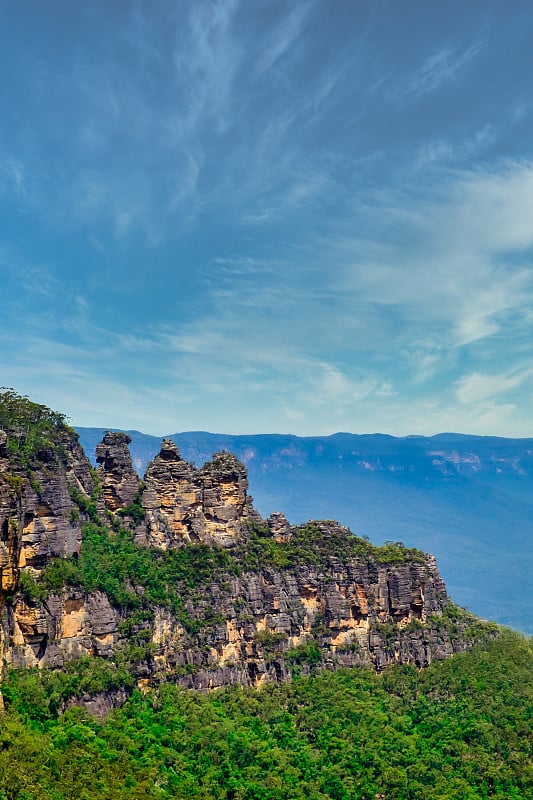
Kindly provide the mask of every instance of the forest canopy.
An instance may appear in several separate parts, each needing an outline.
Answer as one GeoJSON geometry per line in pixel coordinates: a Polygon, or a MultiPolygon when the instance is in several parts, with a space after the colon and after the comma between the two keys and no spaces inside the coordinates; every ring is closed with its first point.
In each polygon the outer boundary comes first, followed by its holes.
{"type": "MultiPolygon", "coordinates": [[[[483,798],[518,800],[533,797],[533,773],[531,764],[533,663],[531,642],[513,633],[504,631],[500,637],[421,672],[410,666],[394,667],[379,675],[365,669],[328,672],[282,685],[270,685],[258,691],[236,687],[205,694],[165,684],[144,694],[136,689],[125,705],[100,722],[75,707],[59,714],[62,675],[44,670],[12,673],[4,689],[6,708],[0,735],[0,800],[119,800],[194,798],[201,800],[426,800],[476,800],[483,798]]],[[[87,661],[72,666],[71,678],[90,691],[91,676],[87,661]]],[[[93,670],[100,669],[99,659],[92,659],[93,670]]]]}

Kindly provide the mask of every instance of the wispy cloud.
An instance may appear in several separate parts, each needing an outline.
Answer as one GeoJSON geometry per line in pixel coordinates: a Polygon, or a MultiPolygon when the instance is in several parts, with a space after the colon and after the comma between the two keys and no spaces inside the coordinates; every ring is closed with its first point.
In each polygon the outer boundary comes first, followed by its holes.
{"type": "Polygon", "coordinates": [[[477,404],[481,402],[494,401],[501,396],[509,393],[521,386],[525,382],[530,380],[533,375],[533,366],[528,366],[497,374],[486,374],[475,372],[462,376],[456,383],[456,394],[459,401],[465,404],[477,404]]]}
{"type": "Polygon", "coordinates": [[[387,92],[388,99],[397,100],[410,96],[417,97],[433,92],[442,85],[456,78],[459,73],[481,50],[484,44],[477,40],[466,48],[462,49],[449,45],[442,47],[431,53],[421,65],[411,73],[399,79],[387,92]]]}
{"type": "Polygon", "coordinates": [[[429,166],[453,164],[457,162],[467,162],[483,153],[494,144],[509,126],[500,122],[498,126],[489,122],[464,141],[453,142],[440,138],[424,143],[416,159],[416,169],[425,169],[429,166]]]}
{"type": "MultiPolygon", "coordinates": [[[[497,171],[449,174],[434,196],[416,200],[404,194],[390,195],[385,203],[375,202],[373,212],[388,244],[379,249],[353,236],[350,259],[349,235],[342,244],[340,271],[343,277],[345,290],[358,293],[365,301],[398,309],[406,322],[411,321],[404,330],[426,325],[426,337],[431,334],[428,324],[436,326],[441,342],[456,346],[462,346],[493,334],[528,308],[533,290],[532,264],[528,251],[533,245],[533,229],[529,223],[533,209],[533,167],[528,164],[504,164],[497,171]]],[[[335,247],[335,240],[325,243],[325,247],[335,247]]]]}
{"type": "Polygon", "coordinates": [[[458,17],[436,8],[410,25],[409,13],[392,6],[388,18],[354,2],[335,15],[324,0],[249,4],[241,0],[161,0],[155,9],[135,0],[109,10],[98,0],[91,5],[70,4],[66,14],[51,18],[39,7],[24,21],[15,3],[10,14],[33,38],[32,54],[9,41],[9,17],[0,35],[13,89],[0,123],[0,209],[11,237],[0,245],[0,276],[5,297],[2,318],[2,369],[27,392],[46,384],[49,401],[61,409],[80,391],[79,414],[94,421],[90,406],[124,412],[123,426],[140,426],[152,409],[153,430],[194,427],[332,432],[335,428],[433,432],[444,427],[477,430],[483,424],[516,431],[525,425],[529,377],[521,380],[530,351],[533,298],[533,170],[527,126],[530,104],[525,71],[508,58],[508,31],[522,35],[518,27],[497,28],[504,14],[491,6],[480,18],[481,5],[458,17]],[[483,86],[491,85],[491,103],[478,102],[483,86]]]}
{"type": "Polygon", "coordinates": [[[194,132],[200,122],[211,120],[223,130],[230,122],[228,118],[232,102],[232,85],[242,57],[238,41],[233,37],[232,22],[238,6],[237,0],[222,0],[215,4],[200,2],[192,4],[189,10],[188,25],[179,32],[174,51],[175,79],[181,99],[179,117],[183,134],[194,132]]]}
{"type": "Polygon", "coordinates": [[[302,32],[311,9],[314,4],[311,0],[307,2],[300,2],[290,9],[289,13],[271,33],[265,45],[256,62],[255,73],[256,77],[260,77],[273,68],[294,44],[302,32]]]}
{"type": "MultiPolygon", "coordinates": [[[[0,175],[3,175],[4,180],[0,181],[0,191],[2,191],[1,184],[7,182],[18,196],[25,194],[26,188],[26,170],[24,162],[16,157],[7,155],[0,163],[0,175]]],[[[8,188],[4,186],[4,192],[8,188]]]]}

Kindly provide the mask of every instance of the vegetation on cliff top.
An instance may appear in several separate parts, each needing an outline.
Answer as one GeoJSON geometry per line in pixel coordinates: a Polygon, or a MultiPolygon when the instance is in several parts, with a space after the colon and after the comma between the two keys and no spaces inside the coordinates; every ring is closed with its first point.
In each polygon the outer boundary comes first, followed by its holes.
{"type": "Polygon", "coordinates": [[[170,607],[176,612],[183,611],[183,597],[185,593],[227,578],[270,568],[283,570],[306,565],[325,566],[331,557],[347,560],[355,558],[393,565],[407,560],[422,561],[425,555],[417,550],[405,548],[401,543],[391,543],[378,548],[366,540],[349,534],[335,535],[313,523],[298,527],[288,542],[278,543],[269,535],[267,526],[251,523],[246,534],[236,548],[229,549],[203,544],[190,544],[178,549],[163,551],[136,544],[132,533],[118,525],[114,530],[98,522],[83,524],[83,542],[79,557],[51,559],[44,570],[39,583],[26,581],[24,588],[29,597],[42,600],[50,593],[59,591],[68,584],[81,587],[88,591],[99,589],[107,595],[114,606],[123,609],[133,609],[150,604],[170,607]]]}
{"type": "MultiPolygon", "coordinates": [[[[331,522],[310,523],[292,529],[288,541],[275,541],[266,523],[250,520],[243,534],[231,549],[197,543],[166,551],[137,544],[133,530],[142,520],[140,498],[119,514],[103,516],[98,504],[102,486],[95,471],[93,477],[93,494],[89,497],[74,483],[69,489],[74,506],[71,512],[71,523],[82,519],[82,544],[80,552],[70,557],[49,558],[38,578],[27,572],[22,571],[19,589],[28,601],[45,602],[49,594],[58,594],[66,585],[80,588],[89,593],[99,589],[122,615],[119,630],[124,637],[116,665],[127,664],[130,674],[138,674],[139,663],[149,663],[152,656],[150,625],[158,608],[166,608],[185,630],[189,643],[203,653],[208,652],[208,635],[227,621],[206,598],[206,589],[216,583],[222,595],[229,593],[232,579],[251,573],[260,573],[266,570],[291,571],[299,567],[331,568],[336,559],[343,563],[356,559],[366,563],[374,570],[379,565],[395,566],[407,562],[424,563],[426,557],[421,551],[407,548],[400,542],[390,542],[380,548],[331,522]]],[[[42,419],[43,431],[65,429],[64,418],[8,391],[4,397],[4,416],[12,430],[30,429],[42,419]]],[[[314,667],[318,645],[324,644],[319,636],[328,632],[320,626],[321,615],[317,615],[317,622],[305,647],[292,654],[288,652],[287,636],[276,633],[268,648],[261,643],[264,654],[285,654],[295,674],[302,663],[314,667]]],[[[233,606],[234,615],[244,625],[253,620],[243,599],[238,597],[233,606]]],[[[190,670],[200,669],[200,662],[184,665],[190,670]]]]}
{"type": "Polygon", "coordinates": [[[28,468],[36,458],[46,450],[53,448],[61,454],[63,446],[63,434],[68,431],[72,435],[77,438],[75,431],[68,426],[66,415],[53,411],[44,405],[35,403],[25,396],[20,395],[10,388],[0,387],[0,429],[7,433],[7,447],[14,461],[19,463],[23,467],[28,468]]]}
{"type": "MultiPolygon", "coordinates": [[[[259,692],[233,687],[206,695],[166,684],[144,695],[136,691],[125,705],[101,723],[75,707],[60,716],[62,684],[54,673],[33,671],[12,674],[4,689],[6,709],[0,734],[0,800],[117,800],[197,798],[201,800],[416,800],[523,800],[533,797],[532,742],[533,663],[531,642],[507,631],[500,638],[420,672],[412,667],[395,667],[381,675],[362,669],[326,673],[281,685],[269,685],[259,692]]],[[[86,661],[72,667],[67,680],[90,692],[93,685],[86,661]]]]}

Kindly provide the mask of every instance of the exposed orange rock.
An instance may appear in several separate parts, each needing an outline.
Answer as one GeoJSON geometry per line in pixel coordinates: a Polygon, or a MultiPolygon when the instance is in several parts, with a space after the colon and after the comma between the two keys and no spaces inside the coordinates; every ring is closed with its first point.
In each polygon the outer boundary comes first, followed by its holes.
{"type": "MultiPolygon", "coordinates": [[[[369,664],[379,669],[395,660],[424,666],[436,658],[444,658],[463,646],[432,626],[448,599],[433,557],[384,565],[371,558],[339,558],[327,552],[330,541],[336,554],[351,532],[331,521],[315,524],[327,544],[317,561],[284,568],[262,567],[254,571],[219,575],[197,593],[182,596],[185,614],[152,604],[143,627],[149,647],[139,673],[139,685],[170,677],[186,686],[209,689],[235,682],[257,686],[269,680],[286,680],[292,675],[291,649],[312,644],[320,649],[321,667],[369,664]],[[429,621],[427,627],[407,625],[414,620],[429,621]],[[385,637],[379,623],[388,623],[389,637],[385,637]]],[[[21,570],[37,579],[51,558],[76,555],[80,550],[84,503],[74,504],[71,495],[94,503],[92,471],[73,434],[66,432],[60,450],[41,453],[31,474],[11,470],[5,437],[0,430],[0,610],[4,610],[0,636],[0,659],[14,666],[62,666],[66,660],[94,654],[112,658],[127,642],[123,609],[114,608],[105,594],[67,586],[41,604],[20,592],[21,570]]],[[[164,439],[160,452],[147,469],[141,498],[139,479],[133,471],[126,434],[107,434],[96,450],[105,508],[115,514],[140,500],[146,519],[132,523],[137,541],[164,550],[196,542],[225,547],[242,546],[249,520],[259,519],[250,501],[246,469],[231,453],[218,453],[200,469],[183,460],[175,443],[164,439]]],[[[294,541],[294,530],[282,514],[275,512],[261,530],[281,547],[294,541]]],[[[128,589],[142,597],[144,589],[133,585],[128,589]]],[[[297,667],[305,674],[308,664],[297,667]]]]}
{"type": "Polygon", "coordinates": [[[232,545],[242,532],[242,523],[254,513],[247,491],[248,485],[245,467],[236,458],[228,453],[218,453],[199,470],[182,459],[177,446],[170,439],[165,439],[158,454],[147,468],[142,503],[146,512],[147,542],[163,549],[175,547],[194,541],[213,542],[223,545],[232,545]]]}

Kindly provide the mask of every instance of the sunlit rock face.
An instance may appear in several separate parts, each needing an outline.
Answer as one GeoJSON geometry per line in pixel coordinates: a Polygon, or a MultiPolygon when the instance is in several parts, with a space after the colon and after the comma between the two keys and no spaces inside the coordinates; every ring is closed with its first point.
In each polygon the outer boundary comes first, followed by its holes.
{"type": "Polygon", "coordinates": [[[9,593],[18,580],[18,570],[24,568],[37,575],[52,557],[67,556],[79,553],[82,538],[80,517],[77,505],[72,498],[73,492],[89,501],[94,486],[90,465],[74,433],[65,429],[56,447],[45,447],[38,452],[30,468],[23,468],[15,461],[9,459],[5,444],[5,432],[0,439],[0,558],[4,591],[9,593]]]}
{"type": "Polygon", "coordinates": [[[165,439],[158,454],[148,466],[145,476],[142,503],[146,513],[147,543],[165,550],[199,538],[196,532],[202,513],[202,489],[198,470],[181,458],[178,448],[171,440],[165,439]]]}
{"type": "Polygon", "coordinates": [[[241,522],[250,516],[253,511],[251,504],[251,500],[248,496],[248,483],[246,470],[243,464],[232,454],[226,452],[222,452],[214,455],[212,461],[205,463],[200,472],[202,488],[204,527],[202,536],[222,544],[230,544],[238,537],[241,530],[241,522]]]}
{"type": "MultiPolygon", "coordinates": [[[[99,469],[92,471],[73,431],[62,430],[55,447],[45,447],[37,453],[31,467],[11,458],[5,433],[0,431],[0,652],[1,664],[19,667],[60,667],[69,660],[93,655],[112,660],[130,646],[130,637],[141,633],[145,648],[134,667],[139,686],[170,679],[189,687],[207,689],[234,683],[255,686],[309,672],[311,665],[300,649],[312,646],[313,667],[324,669],[361,665],[381,669],[389,663],[413,663],[421,667],[465,648],[469,645],[438,622],[449,600],[434,559],[421,554],[391,558],[390,564],[363,550],[361,556],[350,556],[350,530],[334,522],[310,523],[304,558],[293,564],[287,555],[301,534],[279,511],[262,521],[252,506],[245,466],[228,452],[217,453],[200,470],[183,459],[175,443],[165,439],[141,482],[133,470],[126,434],[106,433],[96,452],[99,469]],[[42,600],[23,585],[30,577],[37,589],[44,570],[54,558],[78,557],[82,543],[82,524],[89,521],[112,537],[123,526],[137,543],[156,548],[155,558],[165,551],[200,543],[218,552],[227,547],[227,555],[219,563],[228,564],[196,588],[179,584],[179,605],[146,603],[143,585],[126,587],[143,613],[140,622],[130,621],[131,608],[114,603],[102,590],[91,591],[67,583],[42,600]],[[254,561],[253,552],[259,541],[277,555],[278,561],[254,561]],[[323,549],[312,550],[315,533],[323,549]]],[[[118,698],[91,699],[95,709],[111,707],[118,698]]]]}
{"type": "Polygon", "coordinates": [[[134,502],[137,497],[140,486],[140,480],[133,467],[132,460],[128,446],[132,439],[127,434],[106,432],[102,441],[96,448],[96,459],[99,466],[98,472],[102,486],[104,503],[107,510],[114,512],[125,508],[134,502]]]}
{"type": "MultiPolygon", "coordinates": [[[[266,681],[291,679],[294,668],[294,649],[312,644],[318,648],[320,668],[330,668],[367,665],[379,670],[392,663],[414,663],[421,668],[466,648],[468,643],[447,633],[438,621],[447,602],[446,589],[431,556],[415,562],[382,565],[367,559],[344,559],[331,556],[321,566],[310,564],[283,569],[267,568],[238,575],[221,573],[198,594],[184,595],[189,630],[170,608],[155,607],[143,625],[150,648],[149,658],[138,665],[139,677],[145,684],[170,679],[189,687],[207,689],[232,683],[259,686],[266,681]]],[[[67,661],[91,654],[111,659],[128,644],[127,612],[113,607],[104,592],[67,587],[48,597],[45,604],[17,595],[9,608],[9,624],[5,630],[4,662],[17,667],[43,666],[60,667],[67,661]]],[[[346,536],[346,530],[332,522],[319,523],[323,534],[334,538],[346,536]]],[[[309,664],[303,663],[297,668],[304,674],[309,671],[309,664]]]]}
{"type": "Polygon", "coordinates": [[[287,519],[283,513],[278,511],[274,511],[270,515],[267,522],[271,534],[276,541],[281,542],[289,541],[291,533],[290,525],[287,519]]]}
{"type": "Polygon", "coordinates": [[[170,439],[164,439],[159,453],[149,465],[145,476],[142,503],[146,513],[147,543],[165,549],[180,546],[187,542],[199,541],[216,543],[227,546],[233,544],[243,531],[242,522],[255,514],[248,493],[248,483],[245,467],[230,453],[218,453],[199,470],[182,459],[177,446],[170,439]]]}
{"type": "Polygon", "coordinates": [[[79,553],[82,540],[82,517],[77,506],[71,498],[74,493],[88,501],[94,487],[90,465],[74,431],[66,427],[58,430],[55,443],[43,443],[31,456],[27,464],[9,450],[7,431],[0,431],[0,662],[27,665],[38,664],[46,651],[51,632],[49,615],[42,604],[27,602],[20,590],[21,574],[25,572],[33,579],[38,577],[52,558],[74,556],[79,553]]]}

